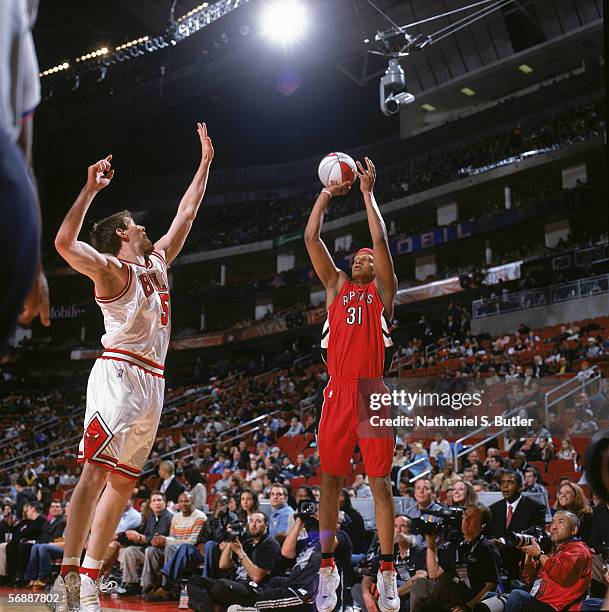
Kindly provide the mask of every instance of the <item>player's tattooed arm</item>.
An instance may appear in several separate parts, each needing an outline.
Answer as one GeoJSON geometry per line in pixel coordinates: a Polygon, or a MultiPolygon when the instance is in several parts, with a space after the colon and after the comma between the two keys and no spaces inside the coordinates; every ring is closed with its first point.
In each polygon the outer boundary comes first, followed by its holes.
{"type": "Polygon", "coordinates": [[[347,278],[344,272],[337,268],[325,244],[321,238],[321,227],[331,199],[335,195],[342,195],[350,190],[350,183],[342,184],[330,185],[329,189],[324,189],[317,198],[308,220],[304,234],[304,241],[316,274],[326,289],[327,295],[327,306],[329,306],[337,294],[342,285],[347,278]]]}
{"type": "Polygon", "coordinates": [[[214,156],[214,149],[210,138],[207,132],[207,127],[205,123],[197,123],[197,131],[201,145],[201,161],[193,179],[183,196],[178,207],[177,213],[167,233],[155,243],[155,250],[163,255],[168,263],[174,260],[179,254],[192,227],[205,193],[208,179],[210,166],[214,156]]]}
{"type": "Polygon", "coordinates": [[[391,317],[393,313],[393,303],[397,290],[398,285],[389,248],[386,226],[375,199],[373,192],[376,176],[376,168],[370,159],[365,157],[366,168],[358,160],[357,165],[358,170],[357,174],[360,181],[360,187],[364,200],[373,248],[376,283],[382,302],[391,317]]]}

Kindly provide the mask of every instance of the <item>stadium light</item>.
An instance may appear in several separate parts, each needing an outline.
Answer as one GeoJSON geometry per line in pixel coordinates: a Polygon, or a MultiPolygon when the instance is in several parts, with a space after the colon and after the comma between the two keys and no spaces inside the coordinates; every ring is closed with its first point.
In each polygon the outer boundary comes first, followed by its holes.
{"type": "Polygon", "coordinates": [[[264,8],[261,19],[261,26],[263,34],[268,37],[271,41],[278,43],[290,43],[295,41],[302,36],[307,27],[306,10],[304,6],[300,4],[295,0],[273,0],[273,2],[267,4],[264,8]]]}

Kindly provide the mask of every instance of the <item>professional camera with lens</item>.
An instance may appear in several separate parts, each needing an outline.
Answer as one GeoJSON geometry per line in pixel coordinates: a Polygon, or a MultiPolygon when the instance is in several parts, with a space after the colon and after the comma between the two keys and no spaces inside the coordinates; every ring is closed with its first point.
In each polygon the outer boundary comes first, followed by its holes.
{"type": "Polygon", "coordinates": [[[228,542],[235,542],[238,538],[242,543],[247,533],[246,528],[244,524],[240,522],[235,522],[230,525],[230,530],[226,529],[228,530],[224,533],[223,541],[228,542]]]}
{"type": "Polygon", "coordinates": [[[316,500],[306,499],[302,499],[298,505],[298,515],[302,518],[309,517],[315,514],[318,506],[316,500]]]}
{"type": "Polygon", "coordinates": [[[416,535],[443,535],[447,541],[457,541],[461,539],[461,523],[464,513],[464,509],[460,507],[448,507],[437,510],[427,510],[422,513],[424,515],[429,515],[440,519],[434,522],[420,518],[412,519],[411,524],[412,533],[416,535]]]}
{"type": "Polygon", "coordinates": [[[534,526],[522,532],[507,532],[505,536],[501,539],[506,546],[513,548],[520,548],[532,544],[534,538],[543,550],[546,551],[551,549],[552,545],[551,541],[544,529],[538,526],[534,526]]]}

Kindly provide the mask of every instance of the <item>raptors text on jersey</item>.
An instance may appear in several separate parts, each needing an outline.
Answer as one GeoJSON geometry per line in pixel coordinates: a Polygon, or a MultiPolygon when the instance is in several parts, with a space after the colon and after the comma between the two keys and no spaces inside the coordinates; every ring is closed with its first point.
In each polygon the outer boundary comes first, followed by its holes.
{"type": "Polygon", "coordinates": [[[328,309],[328,315],[323,329],[321,345],[323,358],[327,365],[329,376],[350,379],[381,378],[390,367],[394,349],[384,307],[374,281],[364,285],[359,285],[347,280],[343,285],[338,295],[328,309]]]}

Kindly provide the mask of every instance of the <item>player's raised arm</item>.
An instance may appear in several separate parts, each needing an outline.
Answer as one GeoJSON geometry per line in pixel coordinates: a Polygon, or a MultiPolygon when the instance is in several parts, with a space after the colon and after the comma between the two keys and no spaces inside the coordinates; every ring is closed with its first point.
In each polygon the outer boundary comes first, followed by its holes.
{"type": "Polygon", "coordinates": [[[177,213],[167,233],[155,243],[155,249],[163,254],[168,264],[174,260],[179,254],[190,231],[197,214],[205,192],[211,163],[214,155],[214,151],[211,140],[208,135],[206,123],[197,123],[197,131],[200,139],[202,151],[200,164],[191,183],[180,201],[177,213]]]}
{"type": "Polygon", "coordinates": [[[55,246],[58,252],[73,269],[90,277],[96,283],[105,276],[113,276],[122,266],[116,258],[99,252],[87,243],[78,240],[78,236],[81,230],[85,215],[97,193],[109,185],[114,174],[111,164],[112,154],[88,167],[86,184],[76,199],[63,221],[55,238],[55,246]]]}
{"type": "Polygon", "coordinates": [[[373,248],[375,273],[377,286],[383,303],[389,315],[393,315],[393,303],[397,290],[398,283],[394,271],[394,267],[389,248],[386,227],[375,199],[373,191],[376,175],[376,168],[370,159],[365,157],[366,169],[359,161],[357,163],[360,186],[364,199],[373,248]]]}
{"type": "Polygon", "coordinates": [[[352,185],[348,182],[340,184],[333,184],[322,190],[315,203],[308,220],[304,235],[305,244],[315,271],[327,292],[336,292],[339,286],[341,275],[346,278],[345,274],[337,268],[325,244],[321,238],[321,229],[328,206],[333,196],[346,194],[352,185]]]}

